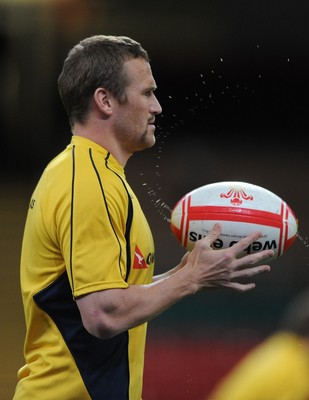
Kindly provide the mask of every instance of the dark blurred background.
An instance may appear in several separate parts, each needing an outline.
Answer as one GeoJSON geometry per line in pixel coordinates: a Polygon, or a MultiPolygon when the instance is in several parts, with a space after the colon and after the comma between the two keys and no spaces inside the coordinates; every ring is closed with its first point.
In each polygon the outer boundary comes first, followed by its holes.
{"type": "Polygon", "coordinates": [[[19,286],[19,261],[21,240],[30,194],[46,163],[69,143],[70,135],[69,126],[57,92],[57,78],[68,50],[85,36],[101,33],[127,35],[141,42],[150,54],[153,72],[158,86],[157,95],[163,107],[163,113],[157,120],[157,142],[154,148],[135,155],[127,164],[127,176],[149,218],[156,244],[157,273],[177,264],[184,251],[172,236],[168,221],[171,208],[187,192],[204,184],[226,180],[242,180],[265,187],[284,199],[292,208],[299,220],[299,236],[290,250],[273,263],[271,273],[256,278],[257,289],[244,294],[221,290],[201,293],[178,304],[150,323],[146,356],[144,400],[202,400],[221,376],[251,347],[275,329],[280,315],[290,298],[308,285],[308,253],[309,241],[308,202],[309,198],[307,133],[308,129],[309,5],[307,1],[253,1],[176,0],[155,2],[114,0],[0,0],[0,57],[1,211],[0,215],[1,277],[1,340],[0,399],[12,399],[18,369],[23,363],[22,351],[25,328],[19,286]]]}

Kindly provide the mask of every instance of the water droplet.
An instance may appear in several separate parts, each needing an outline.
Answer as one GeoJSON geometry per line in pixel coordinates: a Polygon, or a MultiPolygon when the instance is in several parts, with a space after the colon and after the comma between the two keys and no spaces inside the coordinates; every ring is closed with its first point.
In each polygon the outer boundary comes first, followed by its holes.
{"type": "Polygon", "coordinates": [[[296,235],[298,239],[302,242],[305,247],[308,248],[309,246],[309,240],[308,236],[303,237],[305,236],[303,236],[298,232],[296,235]]]}

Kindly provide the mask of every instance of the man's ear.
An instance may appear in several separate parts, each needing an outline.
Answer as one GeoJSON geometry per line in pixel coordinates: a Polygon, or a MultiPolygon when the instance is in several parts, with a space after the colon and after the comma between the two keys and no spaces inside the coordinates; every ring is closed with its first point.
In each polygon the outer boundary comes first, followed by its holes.
{"type": "Polygon", "coordinates": [[[94,94],[94,100],[96,105],[101,112],[107,115],[111,115],[112,113],[112,105],[110,92],[103,88],[97,88],[94,94]]]}

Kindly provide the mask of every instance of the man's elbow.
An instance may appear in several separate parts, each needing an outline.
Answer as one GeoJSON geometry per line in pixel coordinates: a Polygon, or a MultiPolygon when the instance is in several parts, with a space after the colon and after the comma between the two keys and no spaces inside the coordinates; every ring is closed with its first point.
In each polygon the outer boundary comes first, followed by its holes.
{"type": "Polygon", "coordinates": [[[117,325],[116,327],[116,325],[111,318],[104,317],[103,319],[101,316],[100,320],[98,320],[94,318],[89,317],[87,318],[82,318],[83,325],[87,332],[91,335],[102,340],[109,339],[115,336],[120,333],[121,333],[121,331],[117,325]]]}
{"type": "Polygon", "coordinates": [[[126,330],[126,328],[122,319],[119,314],[119,293],[117,289],[117,296],[114,295],[115,291],[111,290],[105,290],[107,291],[96,292],[83,296],[77,299],[77,305],[79,309],[83,325],[87,332],[91,335],[103,340],[111,338],[126,330]]]}

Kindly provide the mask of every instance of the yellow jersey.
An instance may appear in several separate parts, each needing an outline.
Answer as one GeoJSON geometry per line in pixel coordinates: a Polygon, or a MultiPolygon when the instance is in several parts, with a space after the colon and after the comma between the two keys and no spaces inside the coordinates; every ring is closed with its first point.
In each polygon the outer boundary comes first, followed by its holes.
{"type": "Polygon", "coordinates": [[[114,288],[126,289],[130,284],[149,284],[152,280],[154,269],[154,245],[151,231],[137,198],[127,182],[123,168],[110,153],[96,143],[81,137],[73,136],[70,144],[47,165],[31,197],[23,238],[21,261],[21,287],[26,324],[26,334],[24,348],[25,364],[19,371],[14,400],[97,400],[140,400],[142,395],[145,341],[147,324],[143,324],[108,340],[101,340],[89,334],[83,326],[75,298],[96,291],[114,288]]]}

